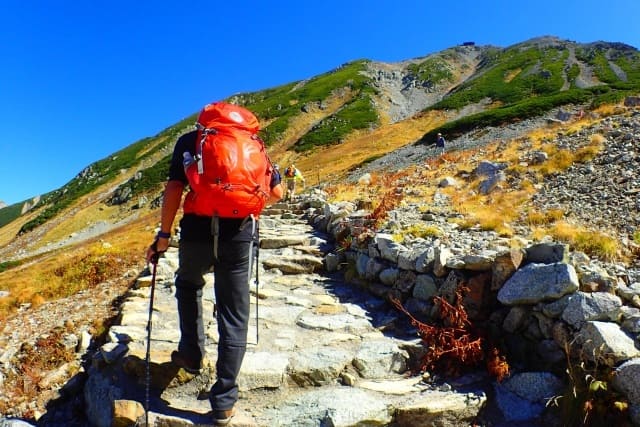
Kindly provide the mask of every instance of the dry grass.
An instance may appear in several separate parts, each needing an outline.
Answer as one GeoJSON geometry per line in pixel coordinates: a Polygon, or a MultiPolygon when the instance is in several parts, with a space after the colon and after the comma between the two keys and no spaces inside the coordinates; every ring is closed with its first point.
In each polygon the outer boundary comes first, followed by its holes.
{"type": "Polygon", "coordinates": [[[27,303],[37,306],[44,302],[64,297],[106,281],[122,276],[130,268],[139,268],[143,265],[145,249],[152,239],[157,213],[153,212],[129,224],[112,231],[108,237],[97,238],[41,256],[26,260],[19,266],[0,273],[0,288],[9,291],[9,296],[0,299],[0,320],[13,313],[21,304],[27,303]]]}
{"type": "Polygon", "coordinates": [[[558,221],[564,217],[564,211],[560,209],[552,209],[542,212],[534,210],[527,212],[525,220],[526,224],[530,226],[535,226],[546,225],[554,223],[558,221]]]}
{"type": "Polygon", "coordinates": [[[0,227],[0,247],[9,244],[16,236],[24,224],[33,219],[38,215],[40,209],[36,209],[20,217],[8,224],[3,227],[0,227]]]}
{"type": "Polygon", "coordinates": [[[514,70],[513,70],[506,74],[504,78],[504,82],[507,83],[511,82],[512,80],[520,74],[522,70],[519,68],[514,70]]]}
{"type": "Polygon", "coordinates": [[[474,193],[469,193],[463,194],[451,192],[450,194],[452,205],[457,212],[464,214],[464,219],[455,221],[464,228],[478,228],[486,231],[491,230],[496,232],[502,236],[508,237],[513,235],[513,225],[519,219],[520,213],[514,206],[522,206],[529,198],[532,193],[525,191],[504,192],[496,191],[490,195],[484,196],[474,193]]]}
{"type": "Polygon", "coordinates": [[[569,244],[573,250],[581,251],[604,260],[608,261],[624,259],[618,239],[609,234],[599,231],[589,229],[583,226],[574,224],[563,220],[555,223],[548,227],[539,228],[533,230],[533,236],[540,239],[546,236],[550,236],[559,241],[569,244]]]}
{"type": "MultiPolygon", "coordinates": [[[[334,96],[327,98],[323,103],[323,108],[321,109],[308,106],[306,113],[297,116],[289,122],[287,130],[282,136],[282,142],[275,144],[269,148],[269,154],[275,162],[284,165],[297,162],[298,157],[292,149],[295,142],[309,131],[312,127],[323,119],[337,112],[347,102],[353,97],[352,93],[347,91],[342,97],[334,96]]],[[[269,123],[264,123],[262,127],[266,127],[269,123]]],[[[302,165],[296,164],[299,169],[302,165]]]]}
{"type": "Polygon", "coordinates": [[[100,221],[112,222],[117,221],[120,208],[116,206],[109,206],[101,202],[96,202],[90,203],[87,207],[87,202],[79,201],[75,206],[86,206],[81,209],[74,209],[74,213],[66,220],[50,230],[40,239],[39,244],[41,246],[51,242],[56,242],[69,236],[77,232],[82,226],[87,227],[100,221]]]}
{"type": "Polygon", "coordinates": [[[400,232],[394,234],[394,240],[401,242],[407,237],[428,239],[426,238],[438,237],[442,235],[442,230],[438,227],[434,225],[427,225],[419,223],[418,224],[414,224],[404,229],[400,232]]]}
{"type": "MultiPolygon", "coordinates": [[[[2,387],[5,399],[0,402],[0,413],[8,414],[19,403],[36,402],[41,405],[45,404],[47,399],[54,397],[47,380],[47,375],[54,370],[64,368],[69,378],[75,374],[79,369],[74,348],[68,348],[63,345],[65,334],[73,332],[62,327],[58,327],[37,338],[33,344],[24,343],[20,348],[18,353],[13,358],[14,369],[9,370],[2,387]]],[[[28,419],[36,417],[30,408],[22,416],[28,419]]]]}
{"type": "MultiPolygon", "coordinates": [[[[443,113],[432,112],[395,124],[381,127],[371,132],[362,131],[355,133],[344,142],[338,145],[317,148],[308,153],[295,156],[289,155],[286,161],[293,161],[306,177],[308,185],[314,185],[330,182],[336,182],[356,166],[394,150],[413,143],[428,131],[445,122],[446,118],[443,113]]],[[[277,156],[277,149],[272,156],[276,161],[282,163],[282,157],[277,156]]]]}
{"type": "MultiPolygon", "coordinates": [[[[531,198],[537,191],[534,184],[541,181],[545,175],[561,172],[576,163],[583,163],[595,158],[603,149],[607,138],[597,134],[581,145],[570,149],[561,149],[553,142],[560,133],[572,133],[591,125],[599,119],[588,118],[586,114],[582,119],[563,124],[550,124],[532,131],[524,137],[510,141],[497,141],[480,148],[450,152],[439,157],[430,159],[423,165],[408,169],[409,180],[403,180],[402,187],[411,189],[410,195],[406,196],[403,202],[411,202],[419,205],[421,211],[432,210],[430,202],[438,191],[449,197],[449,209],[463,217],[454,221],[464,228],[475,228],[483,230],[492,230],[506,237],[514,236],[514,225],[523,224],[533,228],[530,238],[537,239],[550,235],[557,240],[570,244],[573,248],[607,260],[624,259],[616,239],[605,233],[573,225],[564,220],[565,212],[559,208],[541,212],[531,209],[531,198]],[[486,160],[506,163],[511,166],[506,170],[518,176],[526,173],[528,177],[517,182],[517,186],[512,189],[506,181],[489,195],[481,195],[478,191],[480,180],[473,177],[472,173],[480,160],[486,160]],[[539,165],[518,166],[525,154],[535,150],[543,150],[549,158],[539,165]],[[437,184],[446,176],[460,177],[469,176],[469,180],[458,180],[459,186],[440,189],[437,184]]],[[[370,186],[351,186],[340,184],[329,186],[330,193],[334,200],[354,200],[365,199],[378,201],[382,192],[400,182],[394,182],[381,186],[376,184],[386,179],[379,175],[374,175],[370,186]]],[[[403,235],[410,234],[416,236],[424,233],[428,234],[437,230],[416,230],[402,230],[396,238],[401,239],[403,235]]],[[[606,109],[602,109],[600,115],[605,115],[606,109]]]]}

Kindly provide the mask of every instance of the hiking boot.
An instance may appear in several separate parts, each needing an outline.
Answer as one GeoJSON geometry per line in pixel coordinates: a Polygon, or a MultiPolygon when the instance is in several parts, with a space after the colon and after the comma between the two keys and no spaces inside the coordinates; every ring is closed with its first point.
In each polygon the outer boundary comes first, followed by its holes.
{"type": "Polygon", "coordinates": [[[230,409],[226,410],[212,410],[214,425],[217,426],[225,426],[230,423],[232,418],[236,415],[236,411],[234,407],[230,409]]]}
{"type": "Polygon", "coordinates": [[[196,375],[200,374],[200,370],[202,369],[202,362],[198,363],[187,357],[183,354],[178,351],[173,351],[171,354],[171,361],[178,367],[183,369],[187,372],[191,374],[196,375]]]}

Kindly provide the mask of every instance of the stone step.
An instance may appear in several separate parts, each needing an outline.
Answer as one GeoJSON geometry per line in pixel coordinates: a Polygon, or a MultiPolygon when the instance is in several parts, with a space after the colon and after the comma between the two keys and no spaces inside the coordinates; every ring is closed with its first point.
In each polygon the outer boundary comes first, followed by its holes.
{"type": "MultiPolygon", "coordinates": [[[[407,378],[409,360],[416,357],[418,344],[385,335],[374,323],[374,316],[381,329],[393,322],[398,313],[389,311],[387,320],[380,322],[380,313],[371,313],[370,309],[383,307],[384,301],[342,282],[323,276],[322,246],[327,242],[313,235],[313,230],[306,224],[288,220],[262,220],[262,242],[260,254],[260,281],[251,285],[251,316],[249,326],[249,342],[238,380],[240,392],[239,411],[231,426],[251,426],[386,425],[400,413],[405,426],[417,425],[428,407],[436,424],[456,413],[476,413],[485,398],[483,394],[434,393],[420,377],[407,378]]],[[[140,423],[140,406],[145,403],[147,374],[150,382],[150,425],[207,425],[208,391],[215,380],[215,357],[218,338],[216,321],[213,316],[213,274],[207,275],[203,296],[207,342],[207,354],[201,374],[195,377],[170,363],[170,352],[177,348],[179,337],[178,318],[175,305],[173,273],[177,265],[177,250],[172,247],[158,265],[154,294],[148,374],[146,363],[150,286],[148,277],[139,278],[138,289],[130,291],[122,305],[119,322],[108,330],[108,341],[93,361],[90,377],[85,388],[85,398],[91,402],[87,411],[91,420],[110,420],[108,400],[119,401],[115,417],[140,423]]]]}

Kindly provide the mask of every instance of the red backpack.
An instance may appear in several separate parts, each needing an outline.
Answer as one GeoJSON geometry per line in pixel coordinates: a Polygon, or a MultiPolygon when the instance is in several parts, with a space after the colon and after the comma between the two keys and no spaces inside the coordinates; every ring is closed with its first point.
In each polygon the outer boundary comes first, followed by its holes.
{"type": "Polygon", "coordinates": [[[270,185],[273,168],[265,149],[263,141],[258,137],[259,123],[254,114],[242,107],[222,102],[216,102],[205,106],[199,115],[196,126],[198,128],[194,162],[184,168],[191,190],[184,200],[184,212],[205,216],[216,216],[224,218],[244,218],[252,214],[257,217],[263,209],[270,194],[270,185]]]}

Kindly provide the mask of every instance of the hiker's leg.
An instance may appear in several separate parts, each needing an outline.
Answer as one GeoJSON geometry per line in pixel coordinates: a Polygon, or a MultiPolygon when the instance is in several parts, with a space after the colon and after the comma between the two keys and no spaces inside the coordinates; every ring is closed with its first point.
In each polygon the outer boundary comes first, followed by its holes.
{"type": "Polygon", "coordinates": [[[215,262],[214,273],[215,279],[214,283],[217,311],[218,333],[219,331],[218,357],[216,365],[217,379],[210,392],[210,398],[212,409],[217,410],[227,410],[234,406],[238,398],[238,387],[236,381],[246,351],[248,326],[250,307],[249,296],[249,256],[250,242],[221,241],[218,254],[219,259],[215,262]]]}
{"type": "Polygon", "coordinates": [[[288,179],[287,182],[287,191],[288,195],[287,199],[290,201],[292,201],[295,188],[295,181],[291,179],[288,179]]]}
{"type": "Polygon", "coordinates": [[[208,272],[212,263],[213,250],[209,243],[201,242],[181,242],[179,253],[179,267],[175,282],[177,303],[181,336],[178,351],[191,360],[197,363],[201,361],[205,354],[205,338],[202,314],[202,292],[205,282],[203,275],[208,272]]]}

